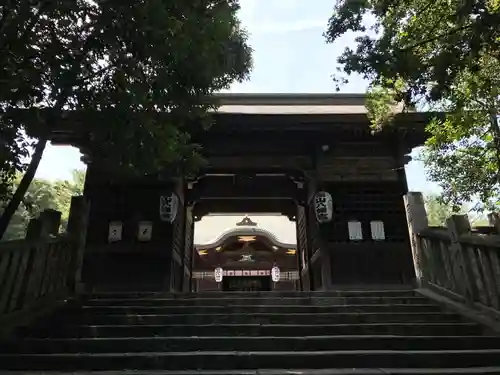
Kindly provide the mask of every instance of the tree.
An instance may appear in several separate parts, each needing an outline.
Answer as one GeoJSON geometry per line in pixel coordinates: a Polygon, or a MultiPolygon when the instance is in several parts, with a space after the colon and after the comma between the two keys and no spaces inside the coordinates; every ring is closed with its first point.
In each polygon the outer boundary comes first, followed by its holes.
{"type": "Polygon", "coordinates": [[[445,203],[442,195],[430,194],[424,197],[425,206],[428,220],[430,226],[446,226],[446,219],[454,215],[467,215],[471,224],[474,226],[487,226],[489,225],[488,221],[482,213],[474,214],[472,209],[469,205],[465,204],[459,207],[455,207],[445,203]]]}
{"type": "Polygon", "coordinates": [[[361,1],[344,0],[340,2],[329,22],[326,38],[330,43],[349,30],[365,33],[358,38],[356,52],[348,48],[339,59],[346,74],[356,72],[371,80],[368,106],[373,127],[377,130],[391,122],[394,113],[391,108],[395,103],[403,101],[410,110],[418,107],[446,113],[433,119],[426,128],[430,135],[423,159],[429,172],[428,177],[443,188],[443,201],[457,209],[467,202],[478,200],[479,204],[473,207],[478,210],[493,209],[498,205],[500,158],[500,129],[498,125],[500,69],[500,29],[494,25],[500,21],[500,3],[496,1],[483,2],[474,0],[458,1],[399,0],[390,2],[385,0],[361,1]],[[363,23],[363,16],[369,13],[376,19],[371,30],[363,23]]]}
{"type": "Polygon", "coordinates": [[[497,117],[500,112],[500,61],[484,55],[479,60],[480,70],[473,72],[466,70],[458,75],[455,83],[452,87],[446,101],[441,107],[448,113],[444,119],[435,119],[429,124],[428,129],[431,135],[426,144],[423,160],[429,170],[428,174],[430,179],[439,183],[443,190],[446,203],[456,206],[478,199],[477,210],[497,211],[500,206],[500,130],[497,117]]]}
{"type": "Polygon", "coordinates": [[[423,96],[434,101],[445,97],[458,74],[467,69],[473,71],[481,69],[478,59],[486,54],[496,59],[500,59],[500,2],[496,0],[366,0],[339,0],[328,23],[328,28],[325,34],[327,42],[332,43],[344,34],[351,31],[361,33],[356,39],[356,51],[348,47],[338,59],[346,74],[359,73],[375,84],[392,89],[397,81],[401,80],[405,83],[404,90],[396,90],[396,101],[404,100],[410,105],[423,96]]]}
{"type": "Polygon", "coordinates": [[[439,195],[427,195],[424,199],[429,225],[434,226],[446,226],[446,219],[455,214],[459,214],[464,213],[464,209],[461,207],[457,209],[445,204],[442,200],[439,195]]]}
{"type": "Polygon", "coordinates": [[[69,1],[57,0],[43,1],[15,0],[0,6],[0,68],[5,79],[0,80],[0,101],[2,128],[7,136],[2,151],[9,158],[1,167],[6,175],[13,176],[13,171],[24,170],[25,174],[0,219],[0,238],[32,181],[46,145],[53,131],[64,122],[70,111],[78,111],[80,121],[70,124],[69,130],[81,135],[87,141],[81,146],[100,162],[115,166],[128,173],[144,174],[175,163],[184,165],[199,159],[196,145],[192,145],[183,125],[194,119],[204,120],[216,104],[206,99],[213,93],[229,86],[232,81],[246,79],[251,66],[251,50],[246,43],[246,35],[235,15],[239,7],[237,0],[202,0],[194,1],[146,0],[139,2],[128,0],[69,1]],[[31,146],[35,147],[29,164],[22,163],[31,146]]]}
{"type": "MultiPolygon", "coordinates": [[[[51,181],[40,179],[34,179],[30,185],[24,199],[23,204],[17,209],[15,214],[10,222],[7,230],[2,240],[7,241],[17,239],[24,238],[28,224],[31,219],[36,218],[44,209],[54,209],[62,212],[61,227],[64,230],[67,224],[69,213],[71,198],[73,196],[82,194],[85,175],[85,171],[75,170],[71,181],[51,181]]],[[[15,182],[19,183],[22,177],[19,175],[15,182]]],[[[2,203],[6,203],[0,201],[0,212],[2,207],[2,203]]]]}

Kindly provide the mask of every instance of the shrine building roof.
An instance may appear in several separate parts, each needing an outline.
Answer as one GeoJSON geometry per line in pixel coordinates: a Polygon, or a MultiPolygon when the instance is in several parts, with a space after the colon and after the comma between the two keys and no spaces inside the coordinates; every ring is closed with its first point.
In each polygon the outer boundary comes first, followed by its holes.
{"type": "Polygon", "coordinates": [[[224,231],[212,240],[207,243],[194,245],[195,249],[206,248],[213,248],[222,245],[227,240],[232,237],[241,236],[248,236],[263,237],[273,244],[281,248],[296,248],[296,244],[286,243],[279,241],[275,234],[274,234],[268,230],[261,228],[257,228],[257,223],[254,222],[247,216],[237,223],[236,222],[236,227],[230,228],[224,231]]]}
{"type": "MultiPolygon", "coordinates": [[[[271,93],[267,94],[259,93],[221,93],[214,95],[220,105],[217,113],[250,114],[280,114],[284,115],[299,114],[367,114],[366,101],[366,94],[316,93],[302,93],[298,94],[280,93],[271,93]]],[[[402,105],[394,106],[394,111],[401,111],[402,105]]]]}

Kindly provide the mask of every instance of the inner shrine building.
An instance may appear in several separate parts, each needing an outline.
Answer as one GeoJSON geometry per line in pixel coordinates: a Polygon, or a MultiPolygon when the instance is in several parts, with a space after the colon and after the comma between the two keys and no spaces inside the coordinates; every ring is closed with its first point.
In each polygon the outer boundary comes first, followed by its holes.
{"type": "Polygon", "coordinates": [[[274,234],[257,226],[258,224],[246,216],[232,228],[223,232],[212,241],[205,244],[194,244],[193,275],[192,291],[205,291],[218,290],[225,291],[244,290],[249,291],[300,290],[299,275],[296,244],[283,243],[279,241],[274,234]],[[219,266],[222,271],[222,282],[216,282],[214,272],[219,266]],[[279,269],[279,280],[273,282],[271,273],[274,266],[279,269]]]}

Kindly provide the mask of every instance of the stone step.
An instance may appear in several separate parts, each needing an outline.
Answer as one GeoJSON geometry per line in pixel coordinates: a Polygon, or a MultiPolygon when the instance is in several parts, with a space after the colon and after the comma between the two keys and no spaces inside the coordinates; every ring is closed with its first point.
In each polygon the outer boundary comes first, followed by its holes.
{"type": "Polygon", "coordinates": [[[279,351],[269,352],[265,351],[251,352],[227,351],[120,353],[64,354],[60,353],[48,354],[0,354],[0,364],[4,370],[36,370],[41,371],[57,369],[61,371],[90,370],[120,370],[124,369],[151,370],[155,369],[176,370],[201,369],[220,370],[231,368],[246,369],[256,369],[265,368],[269,369],[298,368],[303,367],[305,363],[309,367],[318,369],[333,368],[426,368],[485,367],[498,365],[500,356],[500,349],[491,349],[487,350],[452,350],[418,351],[409,350],[401,351],[382,350],[352,351],[279,351]]]}
{"type": "Polygon", "coordinates": [[[296,324],[218,324],[196,325],[177,324],[173,325],[89,325],[34,327],[23,327],[17,330],[18,337],[56,337],[63,338],[86,337],[142,337],[165,336],[276,336],[291,337],[295,336],[348,335],[372,335],[423,336],[455,336],[482,335],[482,327],[474,323],[463,323],[447,322],[431,323],[427,322],[421,323],[402,323],[338,324],[312,324],[308,325],[296,324]]]}
{"type": "Polygon", "coordinates": [[[367,312],[379,313],[393,312],[391,313],[408,312],[441,312],[440,306],[429,304],[419,304],[411,305],[401,304],[391,305],[385,304],[379,305],[371,304],[369,305],[345,305],[323,306],[292,306],[278,305],[274,306],[266,305],[243,305],[221,306],[143,306],[139,305],[103,306],[84,306],[82,311],[94,314],[118,314],[122,313],[133,314],[203,314],[231,313],[238,314],[269,313],[276,313],[280,314],[293,313],[301,313],[318,314],[331,312],[342,313],[367,312]]]}
{"type": "Polygon", "coordinates": [[[403,297],[420,296],[414,289],[385,289],[379,290],[363,289],[361,290],[343,290],[321,291],[277,291],[255,292],[230,292],[212,291],[185,293],[155,292],[111,292],[89,293],[86,296],[87,299],[112,298],[158,298],[181,299],[216,298],[273,298],[286,297],[293,298],[316,297],[403,297]]]}
{"type": "Polygon", "coordinates": [[[500,349],[500,337],[496,336],[382,336],[315,336],[293,337],[239,337],[235,336],[217,337],[132,337],[57,339],[39,339],[7,340],[0,342],[0,353],[36,353],[40,354],[61,353],[91,353],[122,352],[201,351],[209,348],[214,351],[302,351],[327,350],[331,351],[340,350],[375,350],[383,348],[385,350],[446,350],[487,349],[500,349]]]}
{"type": "Polygon", "coordinates": [[[344,305],[397,304],[426,304],[430,301],[426,297],[410,296],[403,296],[399,297],[389,296],[373,296],[325,297],[316,297],[265,297],[259,298],[255,297],[221,298],[105,298],[89,299],[84,302],[88,306],[126,306],[131,304],[141,306],[205,306],[256,305],[317,306],[344,305]]]}
{"type": "Polygon", "coordinates": [[[84,375],[447,375],[451,374],[462,375],[496,375],[500,374],[500,367],[470,367],[468,368],[420,368],[416,369],[406,368],[401,369],[391,368],[369,369],[352,368],[344,369],[337,368],[325,369],[270,369],[248,370],[199,370],[185,371],[145,370],[139,372],[134,370],[102,371],[80,372],[59,372],[45,371],[42,373],[38,372],[24,371],[20,372],[14,371],[5,372],[0,370],[0,375],[84,375]]]}
{"type": "Polygon", "coordinates": [[[68,325],[82,324],[95,325],[151,324],[149,325],[161,324],[165,325],[188,324],[299,324],[305,325],[316,324],[349,324],[372,323],[425,322],[461,322],[463,317],[454,313],[424,312],[402,312],[366,313],[362,312],[340,313],[247,313],[189,314],[185,315],[179,314],[138,314],[134,311],[123,310],[114,315],[108,314],[69,315],[55,320],[53,319],[39,325],[45,326],[68,325]]]}

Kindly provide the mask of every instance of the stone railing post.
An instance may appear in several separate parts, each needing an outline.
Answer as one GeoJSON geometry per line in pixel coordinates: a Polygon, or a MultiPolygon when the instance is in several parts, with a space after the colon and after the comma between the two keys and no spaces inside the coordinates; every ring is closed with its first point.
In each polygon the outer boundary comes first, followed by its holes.
{"type": "Polygon", "coordinates": [[[39,218],[42,224],[42,237],[57,236],[59,233],[59,229],[61,221],[61,212],[52,209],[48,209],[41,212],[39,218]]]}
{"type": "Polygon", "coordinates": [[[413,260],[417,283],[420,288],[425,281],[425,265],[422,244],[418,237],[418,233],[428,227],[428,220],[422,193],[418,192],[409,192],[403,197],[405,208],[413,260]]]}
{"type": "Polygon", "coordinates": [[[35,218],[30,220],[27,228],[26,237],[25,235],[26,240],[36,240],[40,238],[41,237],[42,229],[42,223],[40,219],[39,218],[35,218]]]}
{"type": "Polygon", "coordinates": [[[85,247],[87,231],[88,217],[90,205],[86,198],[82,196],[74,196],[71,201],[71,205],[67,229],[68,234],[74,242],[75,246],[75,252],[71,263],[72,270],[70,274],[72,279],[69,280],[71,286],[76,293],[80,293],[84,291],[84,286],[82,282],[82,269],[85,247]]]}
{"type": "Polygon", "coordinates": [[[488,219],[490,226],[494,227],[496,230],[497,234],[500,234],[500,214],[497,212],[493,212],[488,214],[488,219]]]}
{"type": "Polygon", "coordinates": [[[457,279],[456,281],[460,289],[459,294],[465,297],[467,303],[472,304],[477,299],[478,293],[474,269],[477,265],[472,264],[475,260],[474,257],[471,257],[466,246],[462,245],[459,240],[460,236],[471,232],[471,227],[467,215],[453,215],[445,221],[446,223],[450,240],[450,254],[451,264],[457,279]]]}
{"type": "Polygon", "coordinates": [[[31,240],[35,240],[52,236],[58,235],[61,221],[61,212],[52,209],[48,209],[41,212],[38,218],[30,220],[27,230],[26,235],[26,239],[31,240]]]}

